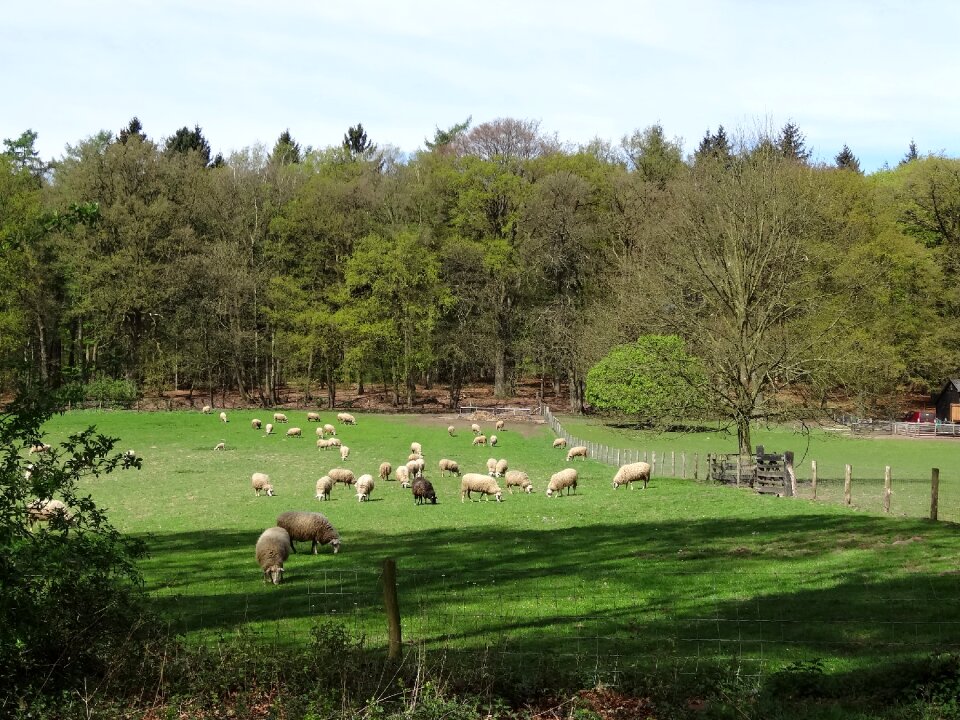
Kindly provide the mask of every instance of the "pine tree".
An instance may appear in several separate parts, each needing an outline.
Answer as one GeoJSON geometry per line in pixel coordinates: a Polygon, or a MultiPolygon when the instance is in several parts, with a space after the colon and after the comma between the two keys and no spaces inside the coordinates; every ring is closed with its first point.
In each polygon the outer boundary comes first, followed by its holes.
{"type": "Polygon", "coordinates": [[[908,150],[904,157],[899,164],[901,166],[918,159],[917,146],[912,138],[908,148],[908,150]]]}
{"type": "Polygon", "coordinates": [[[836,168],[844,170],[851,170],[858,173],[862,173],[859,161],[854,155],[848,146],[845,144],[840,152],[835,158],[836,168]]]}
{"type": "MultiPolygon", "coordinates": [[[[211,165],[211,148],[209,143],[203,135],[200,126],[196,125],[193,131],[185,126],[177,130],[175,134],[166,140],[165,150],[168,155],[176,153],[186,154],[192,151],[196,151],[206,167],[211,165]]],[[[223,163],[222,156],[218,156],[219,163],[223,163]]]]}
{"type": "Polygon", "coordinates": [[[147,139],[143,130],[143,126],[137,116],[134,116],[129,122],[127,127],[122,129],[118,134],[117,141],[122,144],[126,144],[130,138],[135,136],[139,138],[141,142],[147,139]]]}
{"type": "Polygon", "coordinates": [[[271,160],[283,165],[296,164],[302,162],[302,153],[300,145],[294,140],[288,129],[281,133],[275,145],[271,154],[271,160]]]}
{"type": "Polygon", "coordinates": [[[697,163],[708,159],[719,160],[725,165],[729,165],[732,158],[731,146],[723,126],[719,125],[716,134],[710,134],[709,128],[694,154],[694,158],[697,163]]]}
{"type": "Polygon", "coordinates": [[[780,153],[784,158],[797,161],[802,163],[806,163],[811,155],[811,151],[806,148],[805,137],[794,123],[788,122],[783,128],[777,143],[777,147],[780,153]]]}
{"type": "Polygon", "coordinates": [[[355,159],[364,158],[374,153],[378,147],[370,142],[366,132],[361,123],[354,127],[350,127],[344,136],[343,143],[343,148],[355,159]]]}
{"type": "Polygon", "coordinates": [[[465,121],[456,124],[445,130],[442,130],[437,126],[433,140],[425,140],[425,145],[428,150],[440,150],[450,145],[464,134],[469,128],[472,121],[472,116],[469,116],[465,121]]]}

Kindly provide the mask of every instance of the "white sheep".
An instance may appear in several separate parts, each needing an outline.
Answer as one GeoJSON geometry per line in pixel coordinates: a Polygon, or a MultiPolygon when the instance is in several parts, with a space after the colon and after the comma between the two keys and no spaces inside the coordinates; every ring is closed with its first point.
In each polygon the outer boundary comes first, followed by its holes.
{"type": "Polygon", "coordinates": [[[454,425],[449,425],[447,429],[449,436],[454,437],[456,429],[454,425]]]}
{"type": "Polygon", "coordinates": [[[225,412],[221,411],[219,414],[219,418],[221,422],[226,423],[228,422],[227,414],[225,412]]]}
{"type": "Polygon", "coordinates": [[[351,414],[347,413],[338,413],[337,418],[340,422],[346,425],[356,425],[356,421],[355,417],[351,414]]]}
{"type": "Polygon", "coordinates": [[[497,435],[494,434],[490,436],[489,440],[489,444],[491,447],[497,445],[498,439],[497,435]]]}
{"type": "Polygon", "coordinates": [[[201,412],[204,414],[210,414],[212,411],[212,407],[209,405],[204,405],[202,408],[201,412]]]}
{"type": "Polygon", "coordinates": [[[504,430],[505,424],[506,423],[502,420],[498,420],[495,427],[497,431],[501,431],[504,430]]]}
{"type": "Polygon", "coordinates": [[[497,458],[489,458],[486,463],[487,471],[488,469],[488,474],[492,477],[496,476],[496,472],[497,458]]]}
{"type": "Polygon", "coordinates": [[[342,461],[348,459],[350,452],[350,448],[347,446],[340,446],[340,456],[342,461]]]}
{"type": "Polygon", "coordinates": [[[547,498],[562,494],[563,489],[567,489],[568,496],[571,488],[576,491],[578,479],[578,473],[576,469],[572,468],[567,468],[552,475],[546,493],[547,498]]]}
{"type": "MultiPolygon", "coordinates": [[[[322,429],[324,433],[334,436],[336,435],[336,427],[331,424],[325,424],[322,429]]],[[[320,429],[318,427],[318,432],[320,429]]]]}
{"type": "Polygon", "coordinates": [[[316,485],[316,498],[322,501],[330,499],[330,495],[334,485],[334,481],[329,476],[325,475],[318,479],[316,485]]]}
{"type": "Polygon", "coordinates": [[[284,570],[283,565],[293,548],[289,533],[281,527],[272,527],[265,530],[257,540],[255,553],[257,561],[263,572],[264,583],[269,581],[277,585],[282,582],[284,570]]]}
{"type": "Polygon", "coordinates": [[[418,453],[410,453],[408,456],[408,461],[420,459],[423,457],[422,454],[418,453]]]}
{"type": "Polygon", "coordinates": [[[342,447],[342,442],[339,438],[330,438],[326,441],[328,447],[342,447]]]}
{"type": "Polygon", "coordinates": [[[482,435],[478,435],[473,439],[472,444],[474,446],[485,446],[487,442],[487,437],[482,435]]]}
{"type": "Polygon", "coordinates": [[[327,474],[337,483],[341,483],[347,485],[353,485],[355,481],[354,473],[351,470],[343,468],[333,468],[327,474]]]}
{"type": "Polygon", "coordinates": [[[225,449],[225,442],[220,442],[212,449],[215,451],[224,451],[225,449]]]}
{"type": "Polygon", "coordinates": [[[505,459],[501,459],[496,463],[495,472],[496,477],[503,477],[509,469],[508,461],[505,459]]]}
{"type": "Polygon", "coordinates": [[[368,474],[364,474],[357,480],[355,488],[357,492],[358,501],[362,502],[369,499],[369,497],[375,486],[373,477],[368,474]]]}
{"type": "Polygon", "coordinates": [[[274,496],[275,494],[274,489],[267,474],[258,472],[254,472],[251,477],[251,484],[257,495],[259,497],[261,492],[265,492],[267,496],[274,496]]]}
{"type": "Polygon", "coordinates": [[[512,487],[515,486],[519,487],[529,494],[533,492],[533,486],[526,472],[514,470],[511,470],[505,473],[505,484],[509,492],[512,494],[512,487]]]}
{"type": "Polygon", "coordinates": [[[395,476],[396,480],[400,483],[401,487],[409,488],[411,484],[409,476],[409,469],[404,465],[396,467],[395,476]]]}
{"type": "Polygon", "coordinates": [[[302,437],[302,429],[298,427],[290,427],[286,432],[286,437],[298,437],[298,438],[302,437]]]}
{"type": "Polygon", "coordinates": [[[73,517],[67,506],[63,501],[56,499],[38,499],[28,504],[27,509],[29,522],[31,525],[36,522],[49,522],[56,518],[62,519],[64,522],[73,523],[73,517]]]}
{"type": "Polygon", "coordinates": [[[417,442],[411,442],[410,447],[410,452],[419,456],[423,456],[422,449],[422,445],[417,442]]]}
{"type": "Polygon", "coordinates": [[[324,439],[324,429],[322,426],[318,426],[315,431],[317,437],[322,439],[323,437],[324,439]]]}
{"type": "Polygon", "coordinates": [[[326,517],[322,513],[301,511],[288,511],[280,514],[276,520],[276,524],[288,532],[290,537],[292,550],[296,552],[294,541],[312,541],[312,554],[317,554],[318,545],[332,545],[334,555],[338,553],[341,543],[339,534],[326,517]]]}
{"type": "Polygon", "coordinates": [[[460,472],[459,464],[453,460],[444,458],[439,461],[439,468],[441,472],[441,477],[445,477],[445,472],[449,471],[453,474],[459,476],[460,472]]]}
{"type": "Polygon", "coordinates": [[[315,412],[307,412],[307,422],[320,422],[320,415],[315,412]]]}
{"type": "Polygon", "coordinates": [[[268,435],[273,434],[273,424],[269,423],[267,423],[265,427],[265,434],[268,435]]]}
{"type": "Polygon", "coordinates": [[[567,440],[564,438],[557,438],[553,441],[552,446],[554,448],[565,448],[567,444],[567,440]]]}
{"type": "Polygon", "coordinates": [[[475,423],[471,425],[471,427],[472,432],[476,435],[480,435],[481,433],[481,429],[479,425],[475,423]]]}
{"type": "Polygon", "coordinates": [[[262,421],[259,419],[255,418],[251,420],[251,428],[255,430],[260,430],[262,426],[262,421]]]}
{"type": "Polygon", "coordinates": [[[416,459],[406,462],[406,466],[411,476],[417,478],[422,477],[425,462],[421,457],[416,459]]]}
{"type": "Polygon", "coordinates": [[[615,490],[621,485],[626,484],[633,490],[633,482],[638,481],[643,481],[643,489],[646,489],[648,485],[652,468],[650,464],[642,461],[621,466],[615,475],[612,485],[615,490]]]}
{"type": "Polygon", "coordinates": [[[44,453],[48,452],[53,448],[50,444],[42,443],[36,443],[31,445],[29,449],[28,454],[40,453],[44,453]]]}
{"type": "Polygon", "coordinates": [[[379,478],[383,481],[390,481],[390,476],[393,471],[392,465],[388,462],[383,462],[379,467],[379,478]]]}
{"type": "Polygon", "coordinates": [[[579,457],[586,458],[588,453],[588,448],[585,446],[576,446],[569,449],[566,460],[569,461],[574,458],[579,457]]]}
{"type": "Polygon", "coordinates": [[[462,476],[461,481],[461,503],[473,492],[482,493],[488,501],[491,494],[495,497],[497,502],[502,502],[502,491],[497,483],[495,479],[489,477],[478,473],[467,473],[462,476]]]}
{"type": "Polygon", "coordinates": [[[316,441],[317,448],[323,450],[329,447],[329,440],[322,438],[318,438],[316,441]]]}
{"type": "Polygon", "coordinates": [[[288,418],[285,414],[277,412],[273,414],[274,422],[280,424],[288,422],[288,418]]]}

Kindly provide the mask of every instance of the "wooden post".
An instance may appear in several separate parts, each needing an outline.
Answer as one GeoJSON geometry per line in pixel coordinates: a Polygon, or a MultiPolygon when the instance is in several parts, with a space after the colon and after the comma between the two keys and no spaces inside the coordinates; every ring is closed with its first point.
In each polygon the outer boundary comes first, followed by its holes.
{"type": "Polygon", "coordinates": [[[817,486],[818,480],[817,461],[812,459],[811,464],[811,471],[812,493],[812,499],[815,500],[817,499],[817,486]]]}
{"type": "Polygon", "coordinates": [[[939,481],[939,474],[940,472],[938,468],[932,468],[931,475],[931,494],[930,519],[934,521],[938,520],[939,481]]]}
{"type": "Polygon", "coordinates": [[[686,479],[686,455],[684,451],[681,456],[681,469],[682,467],[681,473],[682,479],[686,479]]]}
{"type": "Polygon", "coordinates": [[[385,609],[387,617],[389,641],[388,659],[393,660],[401,660],[401,630],[397,588],[396,583],[396,563],[394,559],[388,558],[383,561],[382,575],[385,609]]]}
{"type": "Polygon", "coordinates": [[[851,490],[852,476],[852,466],[846,463],[845,468],[844,493],[844,504],[848,505],[852,504],[851,490]]]}
{"type": "Polygon", "coordinates": [[[699,453],[695,453],[694,456],[693,478],[695,481],[699,481],[699,453]]]}
{"type": "Polygon", "coordinates": [[[883,508],[886,513],[890,513],[891,496],[892,492],[891,483],[891,466],[885,466],[884,481],[883,508]]]}
{"type": "Polygon", "coordinates": [[[652,478],[656,471],[656,451],[651,451],[651,476],[652,478]]]}
{"type": "Polygon", "coordinates": [[[676,477],[676,456],[675,451],[671,451],[671,477],[676,477]]]}
{"type": "Polygon", "coordinates": [[[736,464],[736,487],[740,488],[741,482],[742,458],[742,455],[738,454],[736,464]]]}
{"type": "Polygon", "coordinates": [[[792,497],[797,497],[797,482],[794,467],[794,454],[791,450],[784,453],[785,485],[785,491],[792,497]]]}

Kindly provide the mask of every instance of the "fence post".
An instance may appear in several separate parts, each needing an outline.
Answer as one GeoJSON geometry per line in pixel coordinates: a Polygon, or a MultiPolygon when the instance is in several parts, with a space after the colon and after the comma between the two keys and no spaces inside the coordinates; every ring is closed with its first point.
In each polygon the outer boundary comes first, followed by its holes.
{"type": "Polygon", "coordinates": [[[741,476],[742,464],[742,455],[738,454],[736,464],[736,487],[739,488],[741,483],[740,480],[741,476]]]}
{"type": "Polygon", "coordinates": [[[931,475],[931,496],[930,519],[934,521],[938,519],[939,482],[939,468],[932,468],[931,475]]]}
{"type": "Polygon", "coordinates": [[[671,477],[676,477],[676,456],[675,451],[671,451],[671,477]]]}
{"type": "Polygon", "coordinates": [[[844,491],[844,505],[852,505],[851,489],[852,479],[852,466],[846,463],[845,468],[844,491]]]}
{"type": "Polygon", "coordinates": [[[396,563],[394,559],[388,558],[383,561],[382,576],[385,608],[388,625],[389,642],[388,659],[398,661],[401,657],[401,630],[397,588],[396,583],[396,563]]]}
{"type": "Polygon", "coordinates": [[[817,499],[817,486],[818,480],[817,461],[812,459],[811,464],[811,471],[812,493],[812,499],[815,500],[817,499]]]}
{"type": "Polygon", "coordinates": [[[684,451],[681,456],[681,469],[682,467],[681,473],[682,479],[686,479],[686,455],[684,451]]]}
{"type": "Polygon", "coordinates": [[[656,471],[656,451],[651,451],[651,476],[652,478],[656,471]]]}
{"type": "Polygon", "coordinates": [[[784,452],[785,483],[785,490],[789,490],[789,494],[792,498],[797,496],[797,483],[794,465],[794,453],[791,451],[784,452]]]}
{"type": "Polygon", "coordinates": [[[890,509],[892,489],[891,486],[891,466],[885,466],[884,479],[884,483],[883,506],[884,512],[889,513],[890,509]]]}
{"type": "Polygon", "coordinates": [[[699,453],[695,453],[694,456],[693,478],[695,481],[699,481],[699,453]]]}

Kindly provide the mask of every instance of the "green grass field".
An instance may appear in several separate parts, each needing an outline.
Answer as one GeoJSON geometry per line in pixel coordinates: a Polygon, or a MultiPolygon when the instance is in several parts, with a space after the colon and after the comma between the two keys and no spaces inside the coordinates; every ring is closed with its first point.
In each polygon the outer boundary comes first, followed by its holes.
{"type": "MultiPolygon", "coordinates": [[[[829,669],[850,670],[960,646],[960,536],[955,525],[846,508],[834,504],[770,497],[678,479],[656,478],[647,491],[610,488],[614,468],[589,460],[581,462],[578,495],[549,500],[543,493],[549,474],[568,465],[563,451],[551,449],[552,433],[545,425],[508,425],[496,449],[472,447],[468,421],[455,421],[459,436],[448,437],[446,418],[358,415],[357,427],[340,427],[332,413],[321,413],[352,452],[343,464],[336,449],[317,451],[313,425],[302,411],[287,411],[292,423],[305,429],[302,440],[266,435],[249,427],[253,416],[268,420],[272,412],[235,411],[226,425],[199,413],[76,412],[54,418],[46,425],[50,443],[92,423],[143,457],[143,469],[90,480],[86,487],[120,529],[149,539],[151,555],[142,566],[150,593],[176,629],[202,641],[247,626],[274,643],[304,642],[312,625],[333,618],[366,635],[371,645],[386,644],[378,575],[383,558],[397,558],[404,641],[431,649],[483,649],[492,663],[535,662],[566,655],[581,672],[607,678],[628,667],[672,666],[694,673],[701,663],[732,661],[743,675],[763,674],[794,660],[823,659],[829,669]],[[322,510],[339,530],[344,544],[339,555],[297,553],[288,562],[283,586],[265,586],[254,558],[254,541],[282,510],[322,510]],[[370,502],[361,504],[348,489],[337,485],[328,504],[314,499],[315,480],[334,466],[375,474],[381,461],[404,462],[413,440],[421,442],[440,503],[419,507],[396,482],[378,483],[370,502]],[[460,502],[458,478],[440,478],[436,463],[442,457],[457,459],[464,471],[482,471],[490,456],[508,458],[511,467],[529,472],[537,493],[506,495],[504,502],[460,502]],[[268,472],[279,495],[256,497],[249,484],[252,471],[268,472]],[[224,440],[225,452],[211,449],[224,440]]],[[[912,442],[830,439],[815,448],[825,462],[888,463],[922,476],[934,453],[912,442]]],[[[623,446],[650,440],[566,418],[569,430],[623,446]]],[[[955,448],[936,445],[946,485],[956,477],[955,448]]],[[[707,453],[706,436],[685,439],[707,453]]],[[[729,437],[712,451],[729,451],[729,437]]],[[[656,443],[670,451],[664,435],[656,443]]]]}

